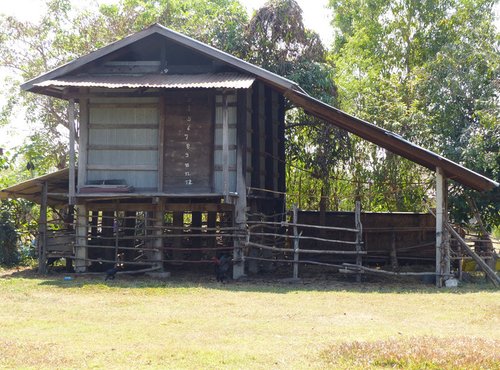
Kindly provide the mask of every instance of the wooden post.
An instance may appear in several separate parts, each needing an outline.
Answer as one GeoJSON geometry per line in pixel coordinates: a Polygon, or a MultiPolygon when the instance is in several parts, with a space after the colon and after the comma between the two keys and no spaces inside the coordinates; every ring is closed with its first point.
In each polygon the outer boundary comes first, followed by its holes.
{"type": "Polygon", "coordinates": [[[114,254],[115,268],[119,265],[118,255],[119,256],[119,229],[118,215],[118,211],[114,211],[113,226],[113,230],[112,228],[115,237],[114,254]]]}
{"type": "Polygon", "coordinates": [[[88,103],[88,99],[80,99],[79,105],[80,109],[79,130],[78,162],[78,190],[82,188],[86,183],[86,179],[87,173],[86,169],[87,165],[88,141],[88,126],[89,116],[88,103]]]}
{"type": "Polygon", "coordinates": [[[228,112],[228,105],[226,92],[224,92],[222,97],[223,101],[222,112],[222,147],[223,151],[222,155],[223,175],[223,191],[226,202],[229,202],[229,148],[228,143],[229,139],[228,112]]]}
{"type": "Polygon", "coordinates": [[[242,153],[243,146],[238,145],[237,150],[237,171],[236,186],[237,196],[235,200],[234,214],[235,225],[238,229],[239,236],[234,237],[234,247],[233,258],[235,262],[233,265],[233,279],[237,279],[245,275],[245,269],[243,247],[245,241],[241,239],[246,231],[246,212],[247,204],[246,183],[244,173],[245,169],[243,168],[242,153]]]}
{"type": "Polygon", "coordinates": [[[45,274],[47,271],[47,250],[46,252],[47,244],[47,196],[48,188],[47,181],[43,181],[42,186],[40,211],[39,226],[38,251],[38,272],[41,274],[45,274]]]}
{"type": "Polygon", "coordinates": [[[392,237],[391,247],[390,258],[391,262],[391,266],[393,270],[397,270],[399,267],[397,255],[396,240],[396,233],[394,232],[392,232],[391,239],[392,237]]]}
{"type": "MultiPolygon", "coordinates": [[[[356,234],[356,253],[357,251],[356,260],[356,265],[361,266],[362,266],[362,235],[361,212],[361,203],[360,201],[356,201],[355,208],[355,227],[358,231],[356,234]]],[[[361,272],[359,272],[356,276],[356,280],[357,282],[361,282],[361,272]]]]}
{"type": "Polygon", "coordinates": [[[165,202],[165,198],[160,198],[157,207],[156,211],[154,215],[154,219],[155,233],[157,237],[154,242],[154,248],[156,249],[153,254],[154,266],[152,266],[162,270],[163,268],[163,263],[159,261],[164,260],[163,239],[163,234],[165,202]]]}
{"type": "Polygon", "coordinates": [[[77,218],[76,235],[75,258],[75,272],[80,273],[86,271],[87,267],[88,250],[87,245],[87,237],[88,225],[87,208],[85,204],[81,204],[77,206],[77,218]]]}
{"type": "MultiPolygon", "coordinates": [[[[293,275],[293,279],[298,279],[299,255],[299,237],[297,225],[293,227],[294,239],[294,254],[293,275]]],[[[296,224],[298,223],[298,208],[296,204],[294,204],[293,207],[293,223],[296,224]]]]}
{"type": "Polygon", "coordinates": [[[75,113],[74,115],[75,103],[74,98],[69,99],[68,112],[69,138],[69,188],[68,192],[69,200],[69,205],[75,205],[75,113]]]}
{"type": "Polygon", "coordinates": [[[446,178],[442,169],[438,167],[436,170],[436,287],[442,287],[445,279],[447,279],[450,275],[450,260],[449,241],[448,234],[444,226],[447,222],[447,183],[446,178]]]}
{"type": "MultiPolygon", "coordinates": [[[[181,212],[177,211],[173,213],[173,223],[174,229],[173,233],[176,234],[183,234],[183,230],[181,229],[184,225],[184,212],[181,212]]],[[[172,258],[175,260],[182,260],[183,258],[183,252],[178,250],[174,250],[173,252],[172,250],[172,258]]],[[[177,248],[182,248],[182,244],[183,238],[177,237],[172,242],[174,247],[177,248]]]]}

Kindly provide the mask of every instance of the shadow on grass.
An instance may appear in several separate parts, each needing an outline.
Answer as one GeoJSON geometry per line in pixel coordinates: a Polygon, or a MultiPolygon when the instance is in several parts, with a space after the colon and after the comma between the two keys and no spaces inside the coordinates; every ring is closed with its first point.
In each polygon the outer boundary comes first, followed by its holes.
{"type": "Polygon", "coordinates": [[[403,277],[385,277],[365,275],[361,283],[355,283],[354,276],[335,273],[317,276],[304,274],[303,278],[298,281],[293,282],[285,275],[277,273],[270,273],[258,276],[252,276],[237,280],[230,280],[225,284],[216,282],[215,277],[211,270],[207,269],[199,271],[186,271],[179,268],[173,268],[171,277],[163,279],[153,278],[143,274],[131,275],[117,275],[116,279],[105,281],[105,273],[77,274],[71,274],[60,271],[45,275],[40,275],[33,269],[18,269],[4,271],[0,276],[4,279],[28,279],[41,280],[39,285],[56,287],[64,289],[71,288],[87,288],[93,286],[97,289],[104,286],[114,289],[122,288],[127,289],[161,288],[168,289],[198,288],[239,292],[255,292],[285,294],[298,291],[311,292],[326,292],[330,291],[360,293],[385,293],[406,294],[410,293],[427,294],[436,294],[447,293],[462,294],[474,292],[498,291],[493,285],[481,279],[474,283],[466,283],[457,288],[450,289],[446,288],[438,289],[432,284],[425,284],[417,278],[403,277]]]}

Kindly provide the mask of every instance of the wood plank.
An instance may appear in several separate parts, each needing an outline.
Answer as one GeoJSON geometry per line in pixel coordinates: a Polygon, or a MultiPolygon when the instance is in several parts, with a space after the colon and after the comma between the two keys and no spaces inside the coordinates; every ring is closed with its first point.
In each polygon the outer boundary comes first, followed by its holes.
{"type": "Polygon", "coordinates": [[[213,94],[205,91],[201,92],[187,91],[182,94],[176,93],[166,93],[166,123],[164,143],[164,161],[163,190],[167,192],[200,193],[212,191],[213,148],[213,94]]]}
{"type": "Polygon", "coordinates": [[[449,243],[447,249],[446,245],[445,234],[446,233],[444,225],[447,221],[447,183],[446,178],[442,169],[438,167],[436,170],[436,287],[442,287],[446,278],[450,275],[449,252],[449,243]]]}
{"type": "Polygon", "coordinates": [[[222,161],[223,183],[223,193],[226,199],[226,202],[229,201],[229,150],[228,138],[229,134],[228,121],[228,105],[227,96],[225,92],[222,97],[223,102],[222,109],[222,127],[223,125],[222,134],[222,161]]]}
{"type": "Polygon", "coordinates": [[[159,106],[155,103],[102,103],[92,102],[94,103],[89,103],[89,108],[98,109],[119,108],[126,108],[131,109],[142,108],[155,109],[159,106]]]}
{"type": "Polygon", "coordinates": [[[135,151],[147,151],[158,150],[158,146],[156,145],[90,145],[87,147],[91,150],[114,150],[135,151]]]}
{"type": "Polygon", "coordinates": [[[259,154],[260,150],[260,143],[259,138],[260,134],[259,117],[259,90],[257,82],[252,90],[252,113],[251,124],[252,128],[251,143],[251,168],[253,169],[251,179],[251,186],[256,188],[260,188],[260,172],[261,170],[259,154]]]}
{"type": "Polygon", "coordinates": [[[68,112],[69,136],[69,188],[68,192],[69,196],[69,205],[75,205],[75,196],[76,192],[75,185],[76,178],[75,169],[76,162],[75,151],[75,113],[74,111],[75,107],[75,103],[74,99],[69,99],[68,106],[68,112]]]}
{"type": "Polygon", "coordinates": [[[88,128],[95,129],[158,129],[158,124],[106,124],[102,124],[90,123],[88,128]]]}
{"type": "Polygon", "coordinates": [[[38,271],[41,275],[47,273],[47,193],[48,185],[46,180],[42,184],[42,188],[41,199],[39,223],[38,252],[38,271]]]}
{"type": "Polygon", "coordinates": [[[162,96],[160,100],[159,109],[159,124],[158,147],[158,191],[161,192],[163,191],[163,180],[165,173],[164,163],[165,153],[165,132],[167,123],[166,118],[166,107],[165,96],[162,96]]]}
{"type": "Polygon", "coordinates": [[[88,254],[87,242],[88,238],[87,236],[88,230],[88,215],[85,203],[77,206],[77,219],[76,234],[75,257],[75,272],[85,272],[87,267],[86,258],[87,260],[88,254]]]}
{"type": "Polygon", "coordinates": [[[265,171],[266,175],[264,178],[264,185],[266,189],[277,190],[274,186],[273,175],[275,171],[274,167],[273,152],[273,125],[274,127],[273,117],[272,100],[273,96],[271,88],[266,87],[264,91],[265,101],[265,106],[264,129],[265,131],[264,148],[266,155],[264,162],[265,164],[265,171]]]}
{"type": "MultiPolygon", "coordinates": [[[[89,131],[88,126],[89,116],[88,103],[88,99],[80,99],[79,103],[80,109],[79,145],[78,162],[78,190],[86,184],[87,172],[88,151],[89,149],[88,143],[89,131]]],[[[81,92],[84,92],[88,89],[81,89],[81,92]]]]}
{"type": "Polygon", "coordinates": [[[197,211],[198,212],[229,212],[233,211],[234,207],[232,204],[224,203],[166,203],[165,207],[165,211],[170,212],[190,211],[193,212],[197,211]]]}
{"type": "Polygon", "coordinates": [[[93,170],[116,171],[156,171],[158,166],[154,165],[113,165],[109,164],[103,165],[94,165],[96,164],[90,165],[90,163],[87,167],[88,170],[93,170]]]}

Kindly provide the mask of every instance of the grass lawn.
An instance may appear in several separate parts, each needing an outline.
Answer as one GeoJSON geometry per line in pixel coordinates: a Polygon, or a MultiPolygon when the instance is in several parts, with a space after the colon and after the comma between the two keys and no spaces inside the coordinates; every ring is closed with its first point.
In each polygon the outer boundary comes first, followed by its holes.
{"type": "Polygon", "coordinates": [[[3,270],[0,274],[0,368],[111,368],[128,369],[143,368],[242,369],[297,368],[427,368],[500,369],[500,292],[485,284],[464,286],[454,290],[439,289],[422,285],[366,283],[358,284],[339,281],[316,282],[312,281],[293,285],[277,282],[256,281],[219,284],[211,277],[186,280],[174,279],[163,281],[119,276],[115,281],[104,282],[102,277],[79,277],[66,282],[61,275],[42,277],[30,272],[15,272],[3,270]]]}

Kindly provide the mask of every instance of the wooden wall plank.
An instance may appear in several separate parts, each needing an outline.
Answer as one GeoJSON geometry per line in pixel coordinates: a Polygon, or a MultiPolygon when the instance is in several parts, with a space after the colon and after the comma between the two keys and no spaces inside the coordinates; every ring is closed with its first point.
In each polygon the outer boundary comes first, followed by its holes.
{"type": "Polygon", "coordinates": [[[213,153],[213,95],[203,91],[204,92],[167,93],[166,98],[166,125],[164,143],[164,162],[163,191],[168,192],[184,192],[188,193],[203,192],[212,192],[211,178],[213,165],[212,157],[213,153]]]}

